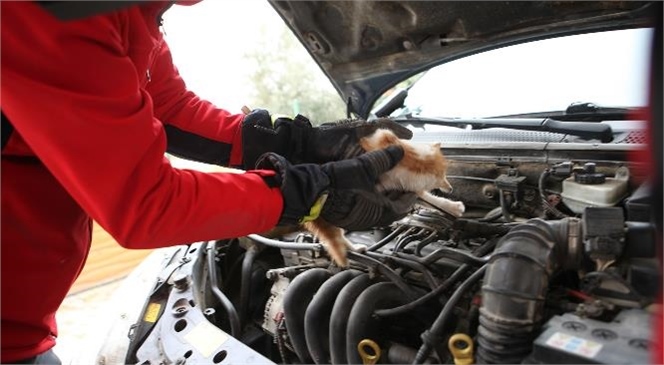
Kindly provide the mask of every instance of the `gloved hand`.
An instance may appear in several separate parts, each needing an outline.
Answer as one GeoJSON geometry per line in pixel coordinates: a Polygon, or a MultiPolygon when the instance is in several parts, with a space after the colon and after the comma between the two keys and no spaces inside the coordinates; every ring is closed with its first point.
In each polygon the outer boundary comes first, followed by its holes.
{"type": "Polygon", "coordinates": [[[293,119],[287,118],[277,118],[273,123],[270,115],[266,110],[257,109],[246,115],[242,125],[243,162],[245,169],[254,168],[256,162],[263,153],[274,152],[284,157],[293,164],[310,163],[320,164],[355,157],[365,152],[358,143],[360,139],[371,134],[378,128],[391,129],[399,138],[408,139],[412,138],[412,132],[407,128],[388,119],[382,119],[370,122],[358,120],[354,121],[343,121],[325,124],[314,128],[306,117],[299,115],[293,119]]]}
{"type": "Polygon", "coordinates": [[[354,230],[367,229],[374,226],[388,224],[406,214],[415,201],[414,194],[402,194],[397,197],[379,193],[375,189],[376,183],[380,175],[394,167],[403,157],[403,149],[397,146],[391,146],[386,149],[367,153],[355,158],[327,163],[322,165],[314,164],[305,164],[293,165],[282,156],[272,153],[263,154],[256,165],[258,169],[276,170],[275,186],[279,186],[283,194],[284,207],[278,225],[290,225],[302,223],[305,219],[312,220],[320,216],[332,225],[354,230]]]}
{"type": "Polygon", "coordinates": [[[383,193],[360,191],[352,191],[351,193],[334,195],[328,198],[322,210],[321,215],[329,222],[335,222],[334,225],[350,231],[365,230],[372,227],[379,227],[386,226],[404,217],[410,212],[418,197],[415,193],[396,191],[388,191],[383,193]]]}

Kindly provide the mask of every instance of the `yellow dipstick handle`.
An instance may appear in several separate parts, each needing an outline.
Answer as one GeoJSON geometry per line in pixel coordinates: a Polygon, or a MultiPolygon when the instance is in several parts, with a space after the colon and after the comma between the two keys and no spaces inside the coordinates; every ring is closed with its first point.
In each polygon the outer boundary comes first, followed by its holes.
{"type": "Polygon", "coordinates": [[[473,342],[471,338],[467,335],[462,333],[458,333],[449,338],[448,347],[454,358],[455,365],[469,365],[474,363],[474,359],[473,342]]]}
{"type": "Polygon", "coordinates": [[[372,340],[368,339],[364,339],[358,343],[357,348],[364,365],[372,365],[376,364],[381,355],[381,350],[377,343],[372,340]]]}

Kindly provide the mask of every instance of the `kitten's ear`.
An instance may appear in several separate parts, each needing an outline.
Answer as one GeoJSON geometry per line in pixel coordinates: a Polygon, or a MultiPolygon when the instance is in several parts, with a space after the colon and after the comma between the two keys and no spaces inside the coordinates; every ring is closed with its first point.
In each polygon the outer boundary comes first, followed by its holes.
{"type": "Polygon", "coordinates": [[[398,143],[398,137],[388,130],[378,129],[372,134],[368,136],[364,137],[360,139],[360,144],[362,148],[366,151],[370,151],[387,148],[391,145],[398,143]]]}
{"type": "Polygon", "coordinates": [[[368,152],[376,150],[381,149],[380,141],[375,138],[375,135],[371,135],[373,136],[363,137],[360,141],[360,145],[364,150],[368,152]]]}
{"type": "Polygon", "coordinates": [[[385,129],[381,129],[376,132],[380,134],[381,148],[385,148],[391,145],[396,144],[398,143],[399,139],[392,131],[385,129]]]}
{"type": "Polygon", "coordinates": [[[431,146],[435,149],[440,149],[441,147],[441,143],[436,143],[431,146]]]}

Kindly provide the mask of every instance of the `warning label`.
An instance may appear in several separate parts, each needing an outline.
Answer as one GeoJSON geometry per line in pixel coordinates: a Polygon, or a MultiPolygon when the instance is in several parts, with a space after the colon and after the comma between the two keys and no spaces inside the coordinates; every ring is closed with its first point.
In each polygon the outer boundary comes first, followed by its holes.
{"type": "Polygon", "coordinates": [[[594,358],[601,349],[602,349],[603,345],[599,343],[556,331],[546,342],[547,345],[567,352],[583,356],[589,358],[594,358]]]}

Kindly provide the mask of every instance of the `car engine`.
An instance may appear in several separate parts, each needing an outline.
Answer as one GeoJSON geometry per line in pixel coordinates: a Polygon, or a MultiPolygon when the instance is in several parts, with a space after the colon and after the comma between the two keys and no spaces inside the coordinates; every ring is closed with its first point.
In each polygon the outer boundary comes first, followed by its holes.
{"type": "MultiPolygon", "coordinates": [[[[413,363],[649,363],[653,330],[651,317],[660,289],[661,270],[646,166],[629,160],[628,149],[606,149],[599,153],[591,148],[531,149],[498,148],[472,149],[450,145],[444,151],[449,160],[448,178],[455,189],[445,197],[465,203],[467,212],[459,219],[422,202],[410,214],[388,226],[360,232],[347,232],[349,240],[367,246],[365,251],[349,252],[350,266],[344,269],[334,266],[314,236],[296,229],[277,231],[235,239],[192,244],[170,266],[147,302],[143,315],[132,329],[127,362],[145,364],[199,362],[259,362],[336,364],[413,363]],[[213,339],[227,333],[223,341],[213,339]]],[[[615,141],[628,144],[643,133],[631,131],[615,141]]]]}

